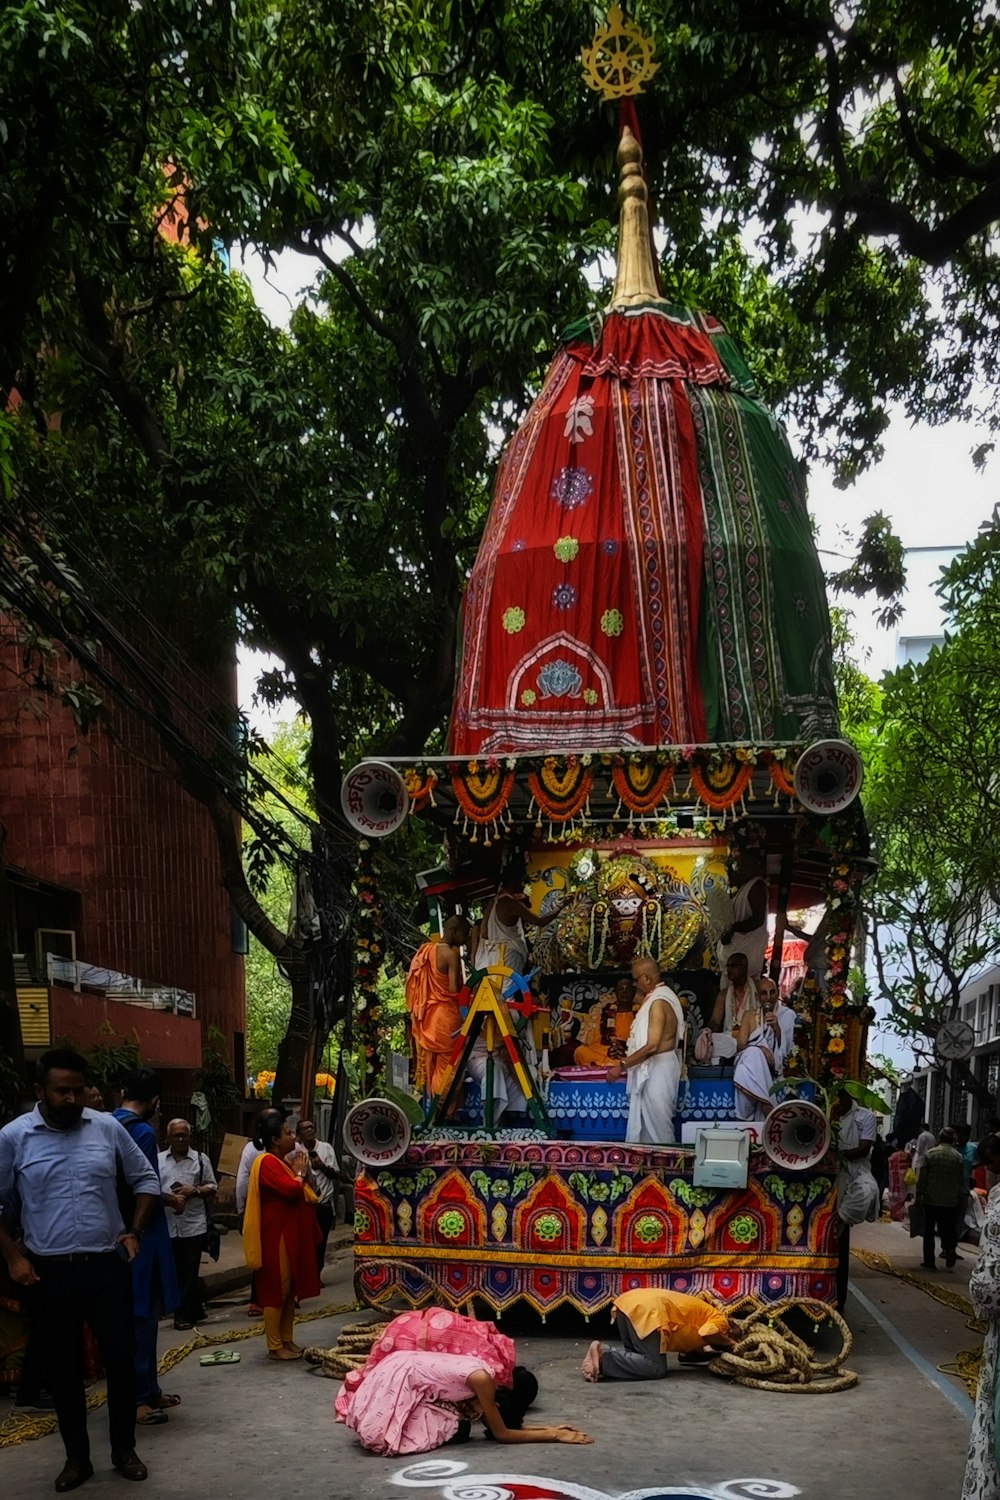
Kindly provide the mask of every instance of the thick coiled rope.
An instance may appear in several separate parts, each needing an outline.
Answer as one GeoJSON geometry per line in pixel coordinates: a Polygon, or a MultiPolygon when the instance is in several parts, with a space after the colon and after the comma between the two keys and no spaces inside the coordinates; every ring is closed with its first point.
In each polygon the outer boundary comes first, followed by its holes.
{"type": "Polygon", "coordinates": [[[750,1388],[794,1394],[828,1394],[853,1387],[859,1378],[856,1372],[842,1368],[853,1346],[853,1337],[847,1324],[838,1312],[828,1304],[808,1299],[791,1299],[771,1305],[758,1304],[741,1317],[741,1309],[754,1299],[745,1299],[728,1314],[736,1339],[734,1349],[721,1355],[708,1365],[711,1371],[750,1388]],[[840,1333],[842,1344],[840,1351],[829,1359],[818,1359],[808,1344],[788,1327],[786,1318],[795,1311],[812,1320],[817,1331],[822,1323],[830,1322],[840,1333]]]}

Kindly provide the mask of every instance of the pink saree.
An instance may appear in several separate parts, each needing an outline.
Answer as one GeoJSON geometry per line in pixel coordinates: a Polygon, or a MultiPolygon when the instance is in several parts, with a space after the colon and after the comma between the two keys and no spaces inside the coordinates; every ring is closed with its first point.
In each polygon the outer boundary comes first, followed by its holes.
{"type": "Polygon", "coordinates": [[[511,1386],[516,1355],[514,1343],[489,1323],[438,1308],[404,1313],[392,1321],[376,1342],[363,1370],[349,1372],[335,1402],[336,1418],[356,1432],[364,1447],[378,1454],[424,1453],[451,1440],[461,1418],[460,1404],[473,1399],[466,1377],[478,1368],[488,1371],[500,1386],[511,1386]]]}

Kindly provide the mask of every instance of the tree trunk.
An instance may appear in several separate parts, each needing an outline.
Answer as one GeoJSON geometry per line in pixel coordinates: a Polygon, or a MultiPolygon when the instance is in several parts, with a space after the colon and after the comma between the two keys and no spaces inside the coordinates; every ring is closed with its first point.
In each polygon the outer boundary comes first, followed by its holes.
{"type": "Polygon", "coordinates": [[[303,953],[290,960],[280,960],[280,966],[291,986],[292,1000],[288,1024],[285,1035],[279,1045],[272,1096],[277,1105],[285,1098],[299,1098],[302,1090],[303,1071],[310,1045],[313,1023],[311,986],[308,962],[303,953]]]}
{"type": "Polygon", "coordinates": [[[23,1100],[29,1094],[27,1073],[17,996],[12,946],[13,912],[4,861],[5,827],[0,822],[0,1120],[14,1118],[23,1100]]]}

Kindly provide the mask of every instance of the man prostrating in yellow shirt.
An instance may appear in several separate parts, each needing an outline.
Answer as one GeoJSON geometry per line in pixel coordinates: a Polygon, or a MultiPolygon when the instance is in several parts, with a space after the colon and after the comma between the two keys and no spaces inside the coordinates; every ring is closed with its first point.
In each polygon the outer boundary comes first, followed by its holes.
{"type": "Polygon", "coordinates": [[[582,1367],[583,1377],[589,1381],[604,1379],[634,1380],[663,1378],[668,1372],[667,1354],[671,1351],[688,1358],[714,1354],[733,1348],[728,1319],[724,1312],[699,1298],[661,1288],[642,1288],[621,1294],[612,1305],[612,1314],[622,1345],[603,1345],[599,1340],[591,1343],[582,1367]]]}

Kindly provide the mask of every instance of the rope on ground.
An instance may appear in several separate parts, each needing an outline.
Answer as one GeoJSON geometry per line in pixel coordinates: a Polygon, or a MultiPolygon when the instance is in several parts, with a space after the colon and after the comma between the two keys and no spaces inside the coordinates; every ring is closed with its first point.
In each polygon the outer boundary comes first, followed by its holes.
{"type": "Polygon", "coordinates": [[[746,1298],[729,1315],[736,1332],[735,1348],[711,1362],[708,1367],[713,1373],[735,1380],[739,1384],[750,1388],[794,1394],[827,1394],[850,1388],[858,1382],[857,1372],[842,1368],[853,1346],[853,1337],[845,1321],[831,1305],[808,1299],[791,1299],[771,1305],[758,1305],[742,1317],[734,1315],[752,1300],[746,1298]],[[822,1322],[830,1322],[840,1333],[843,1347],[829,1359],[816,1359],[809,1345],[788,1327],[786,1318],[797,1310],[813,1320],[817,1332],[822,1322]]]}
{"type": "MultiPolygon", "coordinates": [[[[186,1343],[165,1351],[158,1363],[158,1373],[162,1375],[167,1373],[193,1352],[214,1346],[227,1344],[261,1336],[264,1331],[264,1322],[258,1321],[244,1327],[223,1333],[206,1333],[196,1330],[194,1337],[186,1343]]],[[[39,1439],[56,1431],[57,1421],[55,1415],[20,1415],[12,1411],[0,1428],[0,1449],[39,1439]]],[[[331,1304],[297,1315],[296,1324],[316,1321],[356,1310],[357,1303],[331,1304]]],[[[87,1397],[87,1412],[98,1409],[106,1403],[106,1392],[102,1390],[87,1397]]]]}
{"type": "MultiPolygon", "coordinates": [[[[852,1251],[868,1268],[893,1277],[922,1291],[934,1300],[962,1314],[969,1330],[982,1336],[985,1332],[985,1325],[975,1317],[974,1309],[969,1299],[954,1289],[931,1282],[915,1273],[898,1267],[884,1255],[858,1248],[852,1251]]],[[[982,1345],[976,1349],[960,1351],[953,1360],[937,1365],[938,1372],[963,1380],[971,1400],[976,1398],[982,1355],[982,1345]]]]}
{"type": "MultiPolygon", "coordinates": [[[[976,1319],[970,1299],[946,1285],[931,1282],[913,1272],[899,1268],[883,1254],[856,1248],[851,1253],[870,1269],[892,1276],[922,1291],[935,1300],[961,1313],[975,1325],[976,1319]]],[[[984,1331],[982,1325],[977,1325],[977,1331],[984,1331]]]]}
{"type": "Polygon", "coordinates": [[[335,1346],[328,1349],[314,1347],[305,1349],[305,1360],[316,1367],[313,1372],[333,1379],[342,1380],[349,1371],[363,1369],[367,1362],[371,1348],[388,1324],[388,1315],[384,1315],[374,1320],[348,1325],[342,1330],[335,1346]]]}

